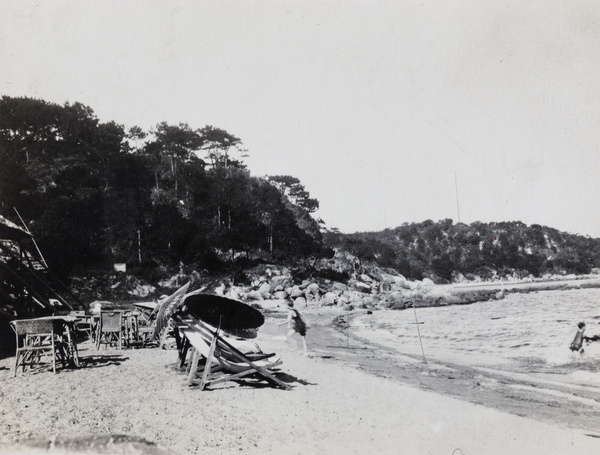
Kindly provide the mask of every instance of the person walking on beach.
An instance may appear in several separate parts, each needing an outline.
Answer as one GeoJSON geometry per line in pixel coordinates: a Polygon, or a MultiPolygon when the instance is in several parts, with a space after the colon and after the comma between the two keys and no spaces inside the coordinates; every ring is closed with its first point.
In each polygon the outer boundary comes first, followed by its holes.
{"type": "Polygon", "coordinates": [[[293,307],[293,303],[294,302],[290,301],[287,303],[289,312],[287,319],[278,325],[283,325],[288,324],[290,329],[287,334],[287,338],[291,336],[295,333],[297,333],[301,336],[303,344],[304,353],[305,355],[308,353],[307,344],[305,339],[307,326],[305,322],[298,311],[293,307]]]}

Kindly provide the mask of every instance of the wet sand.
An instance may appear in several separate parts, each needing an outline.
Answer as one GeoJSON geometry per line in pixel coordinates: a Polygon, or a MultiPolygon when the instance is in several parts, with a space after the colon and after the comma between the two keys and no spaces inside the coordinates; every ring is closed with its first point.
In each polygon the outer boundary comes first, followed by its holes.
{"type": "MultiPolygon", "coordinates": [[[[319,330],[311,333],[311,344],[316,355],[326,358],[341,360],[371,374],[426,391],[432,391],[505,412],[557,425],[561,427],[581,430],[592,437],[600,438],[600,378],[597,373],[573,370],[570,374],[522,374],[499,368],[472,367],[450,359],[434,359],[410,353],[399,353],[381,343],[377,343],[377,335],[374,331],[369,338],[359,337],[354,330],[336,329],[323,323],[326,319],[315,314],[312,318],[312,325],[319,325],[319,330]]],[[[350,319],[354,316],[350,314],[343,319],[350,319]]]]}

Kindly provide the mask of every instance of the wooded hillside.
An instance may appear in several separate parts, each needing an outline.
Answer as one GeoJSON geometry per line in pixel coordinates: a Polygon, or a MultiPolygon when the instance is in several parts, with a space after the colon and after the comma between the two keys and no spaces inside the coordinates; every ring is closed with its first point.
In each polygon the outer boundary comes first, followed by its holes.
{"type": "Polygon", "coordinates": [[[237,261],[256,257],[296,259],[323,254],[321,235],[318,224],[310,215],[319,205],[296,179],[279,176],[269,180],[252,176],[242,161],[245,151],[240,139],[221,129],[209,126],[195,130],[186,124],[172,125],[161,123],[149,132],[135,126],[128,131],[114,122],[100,123],[91,108],[78,103],[61,106],[41,100],[4,97],[0,104],[0,213],[20,225],[15,207],[35,236],[51,268],[63,275],[91,269],[111,270],[113,263],[124,263],[151,271],[160,266],[191,264],[201,270],[218,271],[237,261]]]}
{"type": "Polygon", "coordinates": [[[384,267],[394,268],[408,279],[431,278],[438,282],[476,275],[483,278],[569,273],[588,273],[600,264],[600,241],[537,225],[527,226],[519,222],[456,224],[448,220],[407,224],[380,232],[343,234],[333,230],[323,234],[323,225],[312,217],[319,205],[295,176],[253,177],[243,161],[246,152],[241,139],[213,125],[195,129],[186,124],[172,125],[162,122],[149,132],[134,126],[127,131],[115,122],[101,123],[90,108],[79,103],[60,105],[36,99],[3,97],[0,102],[0,214],[21,226],[16,208],[38,242],[50,267],[61,276],[111,270],[114,263],[123,263],[149,278],[161,270],[185,265],[212,273],[236,274],[256,260],[305,266],[304,275],[315,263],[315,259],[332,257],[332,248],[346,250],[362,261],[374,261],[384,267]]]}
{"type": "Polygon", "coordinates": [[[405,276],[414,279],[431,278],[438,282],[457,280],[463,276],[470,278],[477,276],[486,279],[509,276],[518,278],[530,275],[538,277],[548,274],[586,274],[600,266],[600,239],[565,233],[549,227],[537,225],[528,226],[520,222],[473,223],[469,225],[462,223],[454,224],[452,220],[448,219],[437,222],[429,220],[419,223],[406,223],[399,227],[378,232],[367,232],[348,235],[332,232],[326,235],[325,241],[328,246],[347,250],[362,260],[375,261],[382,266],[393,268],[405,276]]]}

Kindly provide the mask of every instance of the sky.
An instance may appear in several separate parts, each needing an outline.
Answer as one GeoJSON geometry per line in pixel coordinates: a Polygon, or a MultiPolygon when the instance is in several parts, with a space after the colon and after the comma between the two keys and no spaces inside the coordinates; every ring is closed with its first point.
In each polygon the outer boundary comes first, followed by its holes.
{"type": "Polygon", "coordinates": [[[447,219],[464,222],[518,221],[541,224],[572,233],[600,238],[600,152],[600,5],[595,0],[491,1],[347,1],[151,1],[58,1],[0,0],[0,95],[33,97],[56,103],[80,102],[92,108],[99,119],[150,130],[160,122],[186,123],[193,128],[215,125],[240,138],[249,154],[245,161],[253,175],[293,175],[321,204],[316,216],[343,232],[376,231],[413,222],[447,219]]]}

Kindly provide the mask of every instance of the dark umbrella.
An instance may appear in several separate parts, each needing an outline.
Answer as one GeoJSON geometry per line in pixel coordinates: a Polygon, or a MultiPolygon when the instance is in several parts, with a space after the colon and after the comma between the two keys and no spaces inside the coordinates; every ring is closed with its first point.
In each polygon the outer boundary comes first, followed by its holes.
{"type": "Polygon", "coordinates": [[[233,335],[248,338],[252,338],[256,337],[257,331],[256,329],[264,324],[264,317],[258,310],[242,302],[224,297],[207,294],[199,294],[189,296],[185,299],[182,313],[188,313],[212,326],[217,327],[233,335]]]}

